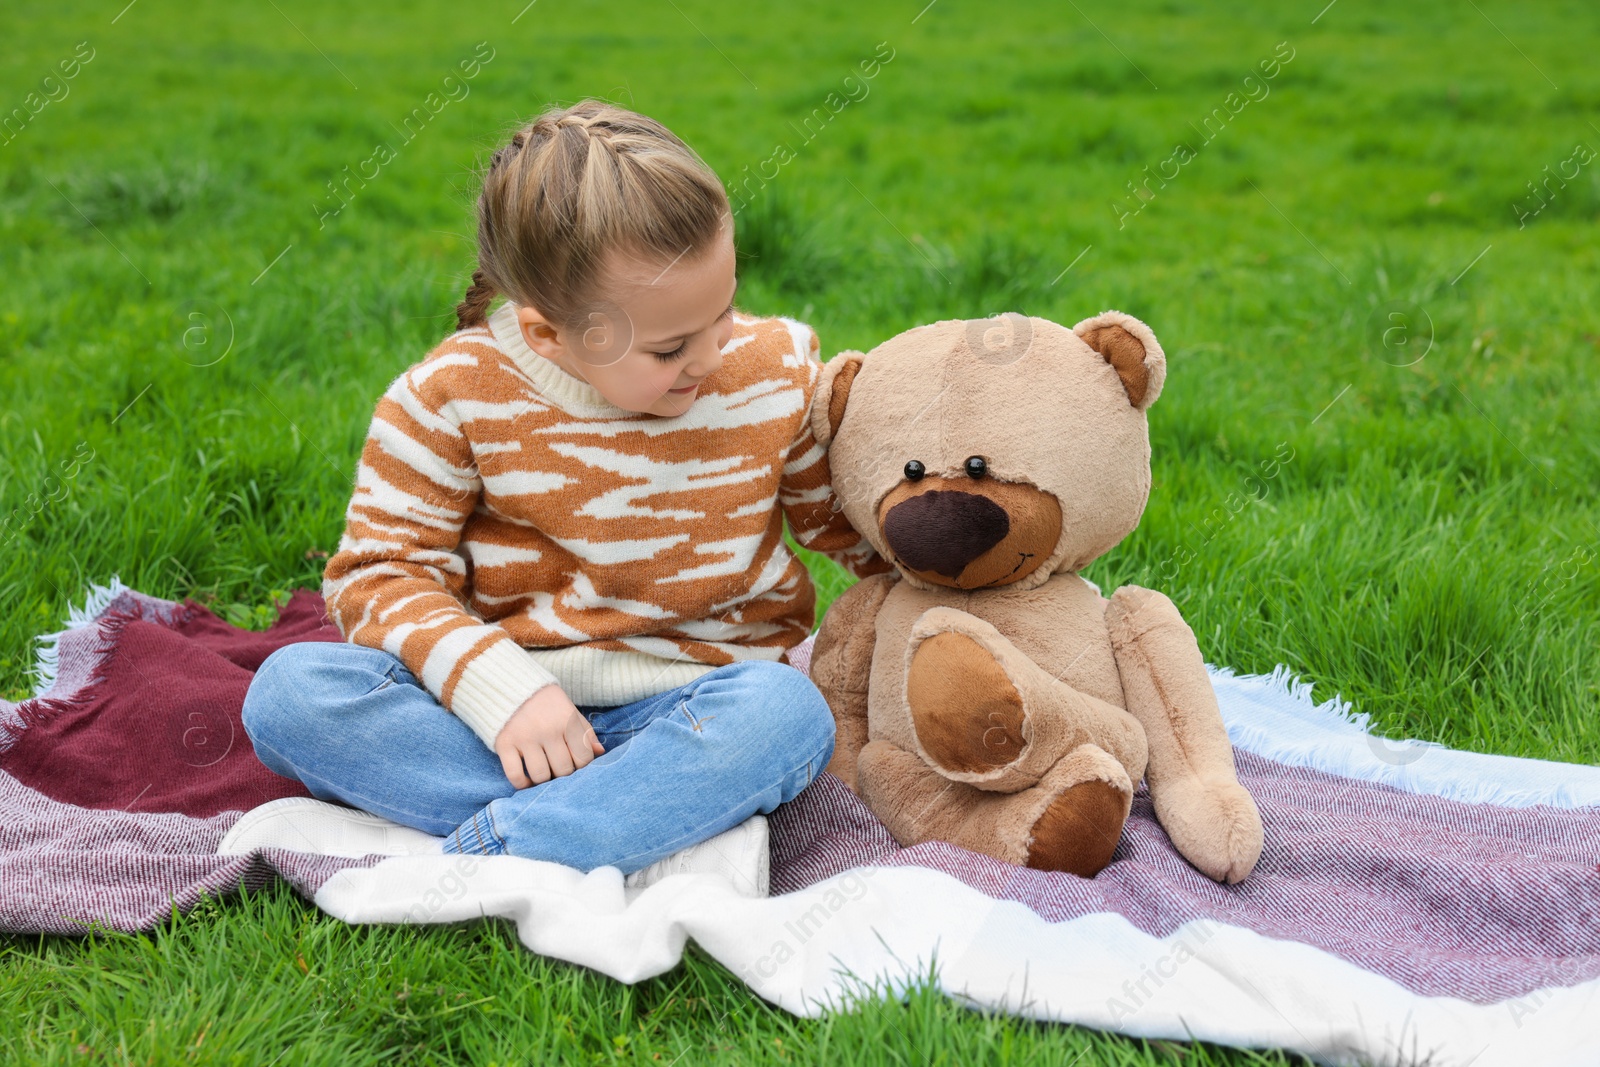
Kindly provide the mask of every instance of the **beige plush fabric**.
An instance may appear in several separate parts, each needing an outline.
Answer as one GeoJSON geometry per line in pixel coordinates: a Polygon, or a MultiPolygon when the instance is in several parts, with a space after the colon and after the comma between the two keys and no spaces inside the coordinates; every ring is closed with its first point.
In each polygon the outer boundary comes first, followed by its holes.
{"type": "Polygon", "coordinates": [[[1015,314],[918,326],[864,353],[842,352],[824,366],[810,412],[812,435],[827,447],[835,492],[849,521],[896,570],[853,587],[830,608],[818,636],[816,681],[834,707],[840,730],[831,770],[857,790],[903,844],[932,839],[951,841],[1009,861],[1091,875],[1109,861],[1138,781],[1147,776],[1158,816],[1184,856],[1212,878],[1235,883],[1250,873],[1262,848],[1259,813],[1234,774],[1232,754],[1194,636],[1166,596],[1129,586],[1106,599],[1076,571],[1115,546],[1136,527],[1152,486],[1146,412],[1165,384],[1165,354],[1145,323],[1110,310],[1073,327],[1015,314]]]}

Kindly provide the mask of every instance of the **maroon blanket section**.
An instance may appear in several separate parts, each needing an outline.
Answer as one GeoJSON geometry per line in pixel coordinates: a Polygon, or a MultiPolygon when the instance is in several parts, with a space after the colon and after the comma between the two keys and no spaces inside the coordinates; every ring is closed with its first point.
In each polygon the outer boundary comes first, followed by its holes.
{"type": "Polygon", "coordinates": [[[9,729],[10,746],[0,753],[0,770],[52,800],[87,808],[140,812],[179,812],[202,818],[226,811],[242,812],[279,797],[312,795],[300,782],[275,774],[259,762],[239,720],[244,696],[257,667],[277,647],[300,641],[343,641],[341,633],[326,619],[323,600],[316,591],[296,589],[271,628],[257,633],[232,626],[195,601],[184,601],[169,624],[143,616],[137,607],[104,613],[96,623],[104,649],[88,683],[63,699],[40,699],[19,705],[19,722],[9,729]]]}

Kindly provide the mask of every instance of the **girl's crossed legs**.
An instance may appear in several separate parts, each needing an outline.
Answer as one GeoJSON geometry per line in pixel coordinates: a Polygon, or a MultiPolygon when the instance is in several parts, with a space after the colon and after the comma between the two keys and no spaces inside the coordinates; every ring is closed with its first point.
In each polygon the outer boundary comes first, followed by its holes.
{"type": "Polygon", "coordinates": [[[398,658],[383,650],[346,642],[301,642],[275,650],[258,669],[244,702],[243,724],[259,758],[271,771],[302,781],[316,798],[347,803],[435,836],[446,836],[445,853],[505,854],[560,863],[586,871],[610,864],[627,875],[673,853],[703,841],[793,798],[827,766],[834,744],[834,722],[822,694],[801,671],[776,661],[748,660],[719,667],[684,686],[616,707],[579,706],[607,751],[571,774],[519,790],[507,780],[499,759],[457,716],[442,707],[398,658]]]}

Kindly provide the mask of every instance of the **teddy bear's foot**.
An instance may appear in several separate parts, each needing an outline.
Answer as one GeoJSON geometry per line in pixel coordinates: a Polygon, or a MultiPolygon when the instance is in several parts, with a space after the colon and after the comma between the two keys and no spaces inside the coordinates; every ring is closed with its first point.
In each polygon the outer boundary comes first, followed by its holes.
{"type": "Polygon", "coordinates": [[[947,778],[916,755],[885,741],[872,741],[862,749],[858,764],[858,787],[861,796],[903,847],[937,839],[1014,864],[1092,876],[1107,864],[1118,841],[1131,804],[1132,787],[1118,762],[1095,746],[1083,746],[1061,759],[1037,786],[1014,793],[995,793],[947,778]]]}
{"type": "Polygon", "coordinates": [[[1110,863],[1130,811],[1133,788],[1123,768],[1115,758],[1093,745],[1083,745],[1061,759],[1036,789],[1047,793],[1063,782],[1073,783],[1064,787],[1034,823],[1028,847],[1027,867],[1071,873],[1090,878],[1110,863]]]}
{"type": "Polygon", "coordinates": [[[1013,792],[1034,786],[1063,755],[1084,744],[1096,744],[1117,759],[1135,782],[1143,776],[1148,753],[1142,725],[1128,712],[1082,692],[1047,673],[987,621],[947,605],[924,611],[913,625],[907,661],[906,696],[918,745],[925,760],[949,777],[986,790],[1013,792]]]}

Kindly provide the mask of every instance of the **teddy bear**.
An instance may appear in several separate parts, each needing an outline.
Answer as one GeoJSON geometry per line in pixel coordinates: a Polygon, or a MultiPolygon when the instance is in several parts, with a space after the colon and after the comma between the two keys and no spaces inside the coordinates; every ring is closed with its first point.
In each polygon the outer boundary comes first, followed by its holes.
{"type": "Polygon", "coordinates": [[[1167,362],[1151,328],[1130,315],[1108,310],[1072,327],[1015,313],[977,320],[946,320],[909,329],[865,353],[844,350],[825,363],[808,414],[814,436],[827,451],[838,508],[889,565],[850,586],[825,612],[813,649],[810,672],[837,719],[835,751],[827,770],[858,794],[902,846],[939,839],[1013,864],[1092,877],[1111,862],[1139,782],[1146,779],[1155,814],[1181,856],[1217,882],[1238,883],[1254,869],[1264,842],[1259,810],[1236,776],[1233,753],[1195,636],[1170,598],[1154,590],[1124,585],[1108,597],[1078,573],[1136,529],[1152,487],[1147,412],[1162,391],[1167,362]]]}

